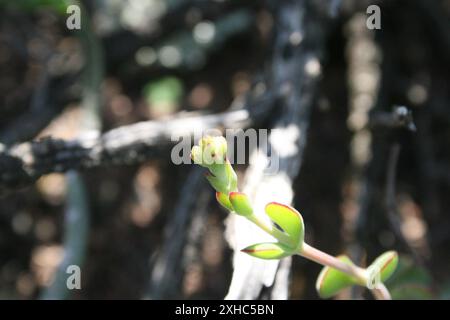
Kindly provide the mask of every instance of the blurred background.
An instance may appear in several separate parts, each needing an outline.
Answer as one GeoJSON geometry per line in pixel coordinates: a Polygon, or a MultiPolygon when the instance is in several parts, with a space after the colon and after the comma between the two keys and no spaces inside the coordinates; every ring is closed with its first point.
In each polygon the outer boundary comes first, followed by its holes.
{"type": "MultiPolygon", "coordinates": [[[[75,2],[54,0],[0,1],[0,299],[199,299],[224,299],[233,277],[233,236],[228,215],[215,201],[213,190],[203,181],[202,170],[189,165],[174,165],[170,158],[172,130],[202,128],[298,128],[301,133],[294,158],[285,161],[289,178],[286,188],[292,192],[292,204],[304,215],[307,242],[333,255],[347,253],[356,263],[365,265],[385,250],[396,249],[401,255],[399,268],[387,285],[396,299],[450,299],[450,0],[313,1],[153,0],[96,0],[75,2]],[[72,264],[81,265],[81,290],[65,290],[66,266],[72,264]],[[72,3],[80,8],[81,30],[68,30],[66,7],[72,3]],[[367,29],[367,6],[375,4],[381,9],[381,30],[367,29]],[[243,118],[230,117],[238,111],[245,111],[243,118]]],[[[255,287],[245,294],[235,293],[236,298],[318,299],[314,286],[321,267],[297,256],[284,267],[283,279],[255,287]]],[[[355,289],[341,293],[337,299],[372,298],[365,290],[355,289]]],[[[253,169],[241,164],[235,167],[241,180],[253,169]]]]}

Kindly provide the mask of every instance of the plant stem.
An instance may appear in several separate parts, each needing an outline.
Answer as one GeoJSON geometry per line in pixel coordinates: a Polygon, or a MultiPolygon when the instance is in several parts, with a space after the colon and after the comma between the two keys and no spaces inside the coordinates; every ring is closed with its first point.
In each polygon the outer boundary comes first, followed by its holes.
{"type": "Polygon", "coordinates": [[[376,299],[379,300],[390,300],[392,299],[390,294],[388,290],[384,284],[380,282],[375,289],[371,289],[371,292],[376,299]]]}
{"type": "MultiPolygon", "coordinates": [[[[302,248],[297,253],[297,254],[322,265],[336,269],[353,277],[358,281],[358,284],[368,288],[369,278],[368,272],[362,268],[352,264],[346,264],[335,257],[313,247],[304,242],[302,248]]],[[[288,245],[292,242],[289,236],[272,224],[270,224],[255,215],[246,216],[247,219],[255,224],[267,233],[271,235],[281,242],[288,245]]],[[[383,283],[379,283],[376,288],[370,290],[374,297],[378,300],[392,300],[389,292],[383,283]]]]}
{"type": "MultiPolygon", "coordinates": [[[[367,287],[368,283],[368,275],[365,269],[359,267],[354,265],[349,265],[330,255],[311,246],[304,242],[302,250],[298,254],[308,259],[318,263],[324,266],[328,266],[350,275],[358,280],[359,284],[363,286],[367,287]]],[[[392,300],[389,292],[383,283],[379,282],[375,288],[370,290],[374,297],[378,300],[392,300]]]]}
{"type": "Polygon", "coordinates": [[[362,268],[352,265],[347,264],[341,261],[335,257],[330,255],[311,246],[304,242],[302,249],[298,254],[308,259],[320,264],[324,266],[328,266],[350,275],[358,280],[360,284],[366,286],[367,282],[367,276],[366,271],[362,268]]]}

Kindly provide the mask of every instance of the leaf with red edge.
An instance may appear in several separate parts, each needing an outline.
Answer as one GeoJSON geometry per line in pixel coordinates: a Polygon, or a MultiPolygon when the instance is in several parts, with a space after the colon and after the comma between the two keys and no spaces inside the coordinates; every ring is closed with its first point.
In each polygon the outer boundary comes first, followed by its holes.
{"type": "Polygon", "coordinates": [[[236,213],[243,216],[249,216],[253,214],[253,210],[249,199],[248,196],[243,193],[237,192],[230,192],[229,195],[229,199],[236,213]]]}
{"type": "Polygon", "coordinates": [[[281,227],[284,232],[288,235],[291,241],[288,245],[296,249],[301,249],[304,239],[304,225],[302,217],[300,213],[292,207],[275,202],[272,202],[266,205],[265,210],[266,214],[277,224],[281,227]]]}
{"type": "Polygon", "coordinates": [[[222,206],[230,211],[234,211],[233,205],[231,203],[229,199],[228,195],[225,194],[220,192],[216,192],[216,198],[217,200],[222,206]]]}
{"type": "Polygon", "coordinates": [[[396,251],[387,251],[381,255],[372,263],[368,269],[375,271],[379,273],[379,281],[384,282],[393,274],[397,267],[398,261],[398,255],[396,251]]]}
{"type": "MultiPolygon", "coordinates": [[[[326,266],[322,270],[317,279],[316,284],[316,289],[318,293],[321,298],[329,298],[335,295],[344,289],[353,285],[358,284],[358,280],[353,277],[336,269],[326,266]]],[[[336,257],[341,261],[349,265],[354,265],[350,258],[344,255],[336,257]]]]}
{"type": "Polygon", "coordinates": [[[280,259],[287,256],[292,255],[292,249],[280,243],[258,243],[260,244],[255,244],[247,247],[247,248],[240,250],[243,252],[255,257],[262,259],[280,259]]]}

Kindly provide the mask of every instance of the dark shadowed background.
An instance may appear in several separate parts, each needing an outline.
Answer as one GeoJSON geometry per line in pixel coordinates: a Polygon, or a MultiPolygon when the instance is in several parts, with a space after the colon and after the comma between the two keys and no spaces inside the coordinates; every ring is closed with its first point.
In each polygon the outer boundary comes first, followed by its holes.
{"type": "MultiPolygon", "coordinates": [[[[233,252],[224,231],[231,226],[227,214],[215,201],[214,192],[203,179],[202,170],[191,165],[174,165],[170,159],[171,135],[179,128],[187,132],[200,128],[300,128],[299,147],[290,163],[298,169],[291,171],[288,188],[294,192],[293,205],[304,215],[307,242],[333,255],[346,253],[359,264],[367,264],[384,251],[394,249],[401,253],[400,267],[388,284],[394,298],[450,299],[450,0],[309,1],[299,0],[272,1],[192,0],[101,0],[74,2],[54,0],[0,1],[0,299],[68,298],[73,299],[197,299],[223,299],[227,294],[233,274],[233,252]],[[81,290],[65,290],[65,266],[73,263],[81,266],[81,290]],[[68,4],[77,4],[81,10],[81,30],[69,30],[66,25],[68,4]],[[381,9],[381,30],[368,30],[366,7],[375,4],[381,9]],[[243,109],[246,116],[238,121],[226,116],[243,109]]],[[[279,285],[289,292],[288,299],[318,299],[314,282],[322,267],[296,256],[279,285]]],[[[276,283],[239,297],[279,298],[276,283]]],[[[346,290],[336,298],[372,298],[362,289],[346,290]]],[[[237,165],[236,169],[242,184],[248,165],[237,165]]]]}

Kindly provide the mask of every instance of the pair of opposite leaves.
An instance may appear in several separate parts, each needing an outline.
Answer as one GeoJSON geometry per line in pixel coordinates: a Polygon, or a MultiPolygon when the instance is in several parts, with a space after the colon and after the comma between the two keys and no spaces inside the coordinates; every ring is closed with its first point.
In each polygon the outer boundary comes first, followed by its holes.
{"type": "MultiPolygon", "coordinates": [[[[274,202],[271,202],[265,206],[265,212],[274,223],[279,226],[288,237],[286,243],[277,242],[275,243],[262,243],[251,245],[241,251],[258,258],[265,259],[279,259],[296,253],[301,251],[304,240],[304,226],[302,217],[298,211],[288,206],[274,202]]],[[[227,209],[245,217],[249,217],[253,216],[253,211],[249,199],[244,193],[236,192],[230,192],[228,196],[220,192],[216,192],[216,197],[219,203],[227,209]]]]}
{"type": "MultiPolygon", "coordinates": [[[[265,206],[265,212],[273,222],[277,224],[288,237],[288,243],[283,243],[279,242],[273,243],[260,243],[249,246],[241,251],[258,258],[265,259],[278,259],[295,254],[301,253],[304,240],[304,226],[303,219],[300,213],[292,207],[275,202],[271,202],[265,206]]],[[[336,294],[343,289],[355,285],[367,286],[368,284],[364,283],[352,276],[336,269],[326,266],[322,270],[316,282],[316,288],[319,294],[323,298],[328,298],[336,294]]],[[[227,196],[225,193],[217,192],[216,197],[219,203],[227,209],[245,217],[249,217],[253,216],[253,211],[249,199],[245,194],[237,192],[232,192],[227,196]]],[[[378,281],[383,282],[391,276],[397,267],[398,259],[398,254],[394,251],[388,251],[378,257],[367,269],[377,272],[375,279],[378,281]]],[[[343,255],[336,258],[348,265],[356,267],[348,256],[343,255]]]]}

